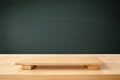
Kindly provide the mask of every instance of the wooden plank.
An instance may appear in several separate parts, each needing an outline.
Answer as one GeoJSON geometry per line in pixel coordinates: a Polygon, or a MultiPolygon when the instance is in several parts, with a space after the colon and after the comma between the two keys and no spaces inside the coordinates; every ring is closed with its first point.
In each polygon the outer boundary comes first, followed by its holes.
{"type": "Polygon", "coordinates": [[[111,54],[113,55],[109,54],[108,55],[106,54],[16,54],[18,55],[14,54],[9,54],[3,55],[4,54],[0,55],[0,75],[26,75],[26,76],[31,74],[32,75],[87,75],[85,76],[90,75],[120,75],[120,55],[118,54],[111,54]],[[50,56],[66,56],[64,57],[68,56],[71,57],[69,56],[76,57],[74,56],[83,57],[87,57],[85,56],[90,57],[88,56],[92,57],[90,56],[98,57],[104,61],[106,65],[105,68],[100,67],[102,68],[99,70],[89,71],[91,70],[82,70],[78,68],[74,69],[69,69],[71,68],[67,69],[66,68],[60,69],[54,69],[44,68],[46,69],[42,68],[36,68],[32,70],[27,71],[21,70],[21,65],[15,65],[16,60],[17,61],[20,61],[25,59],[26,60],[28,58],[32,58],[37,56],[42,57],[47,56],[45,57],[50,56]]]}
{"type": "Polygon", "coordinates": [[[120,80],[120,75],[57,75],[59,76],[54,75],[50,76],[48,75],[44,76],[36,75],[25,75],[27,76],[23,75],[13,75],[15,76],[9,75],[5,75],[7,76],[0,76],[0,79],[3,80],[120,80]]]}
{"type": "Polygon", "coordinates": [[[4,54],[0,55],[0,80],[25,80],[23,79],[28,80],[108,80],[106,79],[111,80],[120,80],[120,54],[89,54],[58,54],[28,54],[29,55],[25,54],[7,54],[3,55],[4,54]],[[42,69],[26,70],[26,71],[19,69],[22,67],[19,65],[14,65],[16,61],[20,61],[28,58],[32,58],[36,56],[42,57],[47,56],[67,56],[71,57],[70,56],[74,57],[76,56],[80,57],[91,56],[89,57],[93,56],[98,57],[104,61],[106,65],[107,66],[103,69],[97,70],[83,70],[76,68],[78,69],[42,69]]]}
{"type": "Polygon", "coordinates": [[[67,57],[63,57],[57,56],[58,57],[54,56],[50,56],[48,57],[35,57],[29,58],[19,61],[18,61],[14,64],[19,65],[27,65],[27,66],[24,66],[23,67],[24,71],[25,69],[30,70],[33,68],[31,67],[32,66],[37,66],[35,65],[43,66],[69,66],[67,67],[72,66],[87,66],[89,70],[98,70],[100,65],[104,65],[105,63],[103,61],[96,57],[76,57],[78,56],[74,57],[69,57],[65,56],[67,57]],[[28,66],[28,65],[32,65],[30,66],[28,66]]]}

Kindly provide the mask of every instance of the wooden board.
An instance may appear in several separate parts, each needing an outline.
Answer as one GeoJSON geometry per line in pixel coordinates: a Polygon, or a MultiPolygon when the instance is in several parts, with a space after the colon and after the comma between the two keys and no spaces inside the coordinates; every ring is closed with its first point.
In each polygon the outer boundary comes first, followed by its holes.
{"type": "Polygon", "coordinates": [[[30,70],[34,68],[36,66],[68,66],[66,67],[75,66],[79,66],[82,67],[80,66],[84,67],[82,68],[87,67],[87,69],[92,70],[99,70],[101,65],[105,65],[105,63],[103,61],[96,57],[77,57],[79,56],[74,57],[70,56],[72,57],[67,56],[69,57],[65,56],[66,57],[60,56],[51,56],[47,57],[46,56],[42,57],[37,57],[27,58],[23,60],[18,61],[14,64],[18,65],[22,65],[22,69],[25,70],[30,70]]]}
{"type": "Polygon", "coordinates": [[[70,55],[66,54],[1,54],[0,57],[0,80],[108,80],[120,80],[120,54],[68,54],[70,55]],[[35,56],[41,57],[45,57],[54,56],[59,57],[57,56],[66,57],[84,57],[97,57],[104,61],[106,65],[105,68],[100,67],[102,68],[99,70],[84,70],[77,68],[72,69],[70,68],[64,68],[60,69],[56,68],[57,69],[49,68],[40,68],[38,69],[36,68],[32,70],[21,70],[21,65],[15,65],[16,61],[21,61],[30,58],[37,57],[35,56]]]}

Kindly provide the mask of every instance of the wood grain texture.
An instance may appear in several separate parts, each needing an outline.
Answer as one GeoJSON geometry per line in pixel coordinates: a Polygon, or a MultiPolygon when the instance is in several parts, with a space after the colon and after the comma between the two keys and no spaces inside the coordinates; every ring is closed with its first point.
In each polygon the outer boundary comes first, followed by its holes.
{"type": "Polygon", "coordinates": [[[23,54],[19,55],[2,55],[1,53],[0,58],[0,80],[107,80],[105,79],[112,80],[120,80],[120,55],[118,54],[110,55],[106,54],[104,55],[95,54],[97,55],[91,54],[84,54],[86,55],[80,54],[69,54],[71,55],[66,54],[62,55],[64,54],[58,54],[60,55],[54,54],[48,54],[44,55],[46,54],[32,55],[34,54],[28,55],[23,54]],[[27,58],[33,57],[36,56],[42,56],[40,57],[49,56],[62,56],[60,57],[65,56],[73,57],[77,56],[82,57],[89,56],[94,57],[98,57],[103,61],[106,63],[106,67],[99,70],[93,70],[95,71],[87,70],[82,70],[78,68],[74,69],[64,68],[58,68],[60,69],[54,68],[44,68],[46,67],[41,68],[37,68],[33,70],[21,70],[22,67],[19,65],[15,65],[15,62],[21,60],[23,60],[27,58]]]}
{"type": "Polygon", "coordinates": [[[23,60],[18,61],[14,64],[18,65],[22,65],[23,68],[21,69],[26,70],[31,70],[32,68],[32,66],[38,66],[36,65],[43,66],[67,66],[65,67],[76,66],[80,67],[83,66],[87,66],[89,70],[98,70],[99,68],[99,66],[104,65],[105,65],[105,63],[97,57],[87,57],[73,56],[75,57],[69,56],[56,56],[58,57],[54,56],[43,56],[45,57],[41,56],[43,57],[39,56],[34,57],[36,56],[32,57],[30,57],[23,60]]]}
{"type": "Polygon", "coordinates": [[[19,76],[15,75],[17,76],[0,76],[0,79],[3,80],[120,80],[120,76],[118,75],[113,75],[115,76],[111,75],[111,76],[106,75],[108,76],[98,75],[92,76],[94,75],[90,76],[86,75],[88,76],[84,75],[80,76],[82,75],[77,76],[79,75],[68,76],[64,75],[66,76],[41,76],[37,75],[27,76],[19,76]]]}

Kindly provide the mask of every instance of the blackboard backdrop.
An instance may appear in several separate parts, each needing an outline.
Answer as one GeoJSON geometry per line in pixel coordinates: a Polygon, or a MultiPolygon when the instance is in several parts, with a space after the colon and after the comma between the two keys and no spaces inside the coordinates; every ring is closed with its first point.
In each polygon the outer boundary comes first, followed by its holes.
{"type": "Polygon", "coordinates": [[[119,53],[120,51],[120,29],[119,14],[120,7],[118,1],[114,0],[0,0],[0,53],[119,53]]]}

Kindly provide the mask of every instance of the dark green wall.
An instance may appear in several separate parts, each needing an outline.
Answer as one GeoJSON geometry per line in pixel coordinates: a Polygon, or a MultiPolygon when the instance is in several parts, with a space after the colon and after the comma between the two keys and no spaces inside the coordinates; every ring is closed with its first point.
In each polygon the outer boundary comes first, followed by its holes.
{"type": "Polygon", "coordinates": [[[6,26],[6,19],[7,15],[6,17],[7,11],[7,4],[5,0],[0,0],[0,53],[4,53],[5,51],[6,49],[7,51],[6,41],[6,37],[5,32],[6,34],[5,30],[6,26]]]}
{"type": "Polygon", "coordinates": [[[3,1],[0,9],[1,13],[0,16],[2,17],[0,23],[0,53],[119,53],[120,51],[120,34],[119,29],[120,31],[119,18],[119,7],[120,9],[118,2],[117,2],[113,0],[5,0],[7,1],[3,1]]]}

